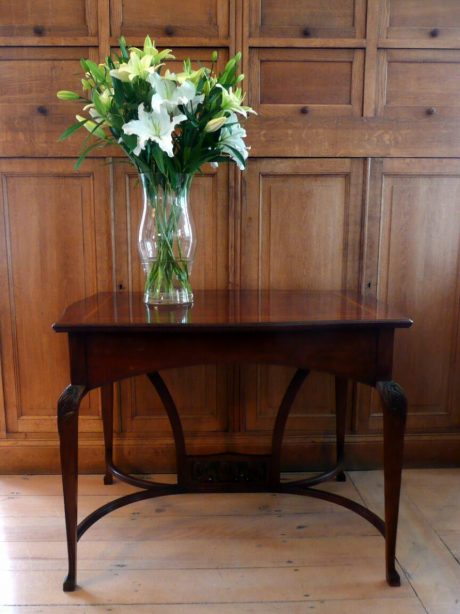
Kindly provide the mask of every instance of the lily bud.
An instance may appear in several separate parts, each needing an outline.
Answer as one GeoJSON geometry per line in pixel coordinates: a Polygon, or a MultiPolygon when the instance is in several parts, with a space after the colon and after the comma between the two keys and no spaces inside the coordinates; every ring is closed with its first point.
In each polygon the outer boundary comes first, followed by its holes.
{"type": "Polygon", "coordinates": [[[205,131],[209,133],[214,132],[218,130],[226,123],[227,119],[228,118],[224,116],[222,117],[214,118],[207,123],[204,129],[205,131]]]}
{"type": "Polygon", "coordinates": [[[79,100],[80,96],[74,92],[65,90],[62,90],[57,92],[57,97],[61,100],[79,100]]]}

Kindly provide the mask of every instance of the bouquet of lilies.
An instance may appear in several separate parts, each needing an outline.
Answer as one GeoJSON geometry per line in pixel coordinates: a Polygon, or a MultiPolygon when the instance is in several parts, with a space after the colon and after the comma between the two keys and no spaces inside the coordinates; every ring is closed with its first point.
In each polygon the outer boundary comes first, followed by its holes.
{"type": "Polygon", "coordinates": [[[148,35],[142,49],[127,46],[124,39],[120,38],[120,52],[99,65],[88,59],[80,60],[85,75],[82,80],[84,97],[72,91],[61,91],[56,95],[63,100],[83,102],[83,113],[76,116],[77,121],[60,136],[62,141],[83,127],[89,132],[82,152],[76,164],[76,169],[93,149],[118,144],[139,172],[144,190],[144,211],[139,232],[139,250],[146,277],[144,300],[149,303],[174,302],[191,302],[190,270],[194,251],[193,235],[183,204],[193,177],[205,163],[235,162],[241,170],[245,167],[248,151],[244,141],[246,133],[239,120],[254,111],[243,103],[244,94],[238,85],[244,77],[236,73],[241,56],[239,52],[228,61],[223,71],[216,74],[217,51],[212,53],[210,66],[193,67],[190,59],[184,60],[182,73],[173,73],[165,67],[165,61],[175,59],[168,48],[159,52],[148,35]]]}
{"type": "Polygon", "coordinates": [[[204,163],[235,162],[241,170],[245,167],[248,151],[244,141],[246,134],[238,119],[254,111],[250,107],[242,105],[244,96],[238,85],[245,76],[236,74],[241,54],[237,54],[229,60],[222,72],[215,74],[216,52],[211,53],[211,67],[201,66],[193,69],[190,59],[184,60],[182,73],[175,73],[163,68],[166,60],[175,59],[168,48],[159,52],[148,35],[142,49],[127,46],[124,39],[120,38],[120,54],[106,58],[104,63],[98,65],[87,58],[80,61],[85,74],[82,83],[85,96],[69,91],[60,91],[56,94],[61,100],[80,101],[84,104],[82,114],[76,116],[77,121],[62,134],[60,139],[64,140],[81,128],[85,128],[89,133],[85,146],[76,164],[77,168],[93,149],[117,143],[142,175],[155,176],[157,184],[175,186],[180,176],[193,176],[204,163]]]}

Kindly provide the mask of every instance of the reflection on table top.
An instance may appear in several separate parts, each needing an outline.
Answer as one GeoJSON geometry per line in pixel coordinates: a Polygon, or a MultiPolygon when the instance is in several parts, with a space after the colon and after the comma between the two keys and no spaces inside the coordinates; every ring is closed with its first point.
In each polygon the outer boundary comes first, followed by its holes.
{"type": "Polygon", "coordinates": [[[100,293],[74,303],[67,308],[53,327],[58,332],[125,330],[143,330],[148,331],[186,328],[204,330],[228,329],[297,328],[311,328],[353,326],[364,327],[368,326],[409,327],[413,323],[406,315],[369,296],[363,296],[356,292],[333,291],[267,290],[199,290],[194,292],[193,305],[152,307],[144,304],[142,293],[100,293]]]}

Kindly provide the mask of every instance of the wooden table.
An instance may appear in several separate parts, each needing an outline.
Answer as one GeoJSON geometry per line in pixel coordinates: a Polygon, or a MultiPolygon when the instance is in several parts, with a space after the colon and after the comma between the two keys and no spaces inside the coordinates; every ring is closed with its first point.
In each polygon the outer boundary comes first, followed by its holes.
{"type": "Polygon", "coordinates": [[[75,590],[77,541],[94,522],[115,509],[139,500],[167,495],[196,492],[260,492],[287,493],[316,497],[345,506],[370,521],[386,539],[386,575],[389,585],[398,586],[401,580],[394,566],[406,411],[406,398],[400,386],[391,380],[394,328],[411,327],[411,320],[370,298],[344,292],[249,291],[197,291],[193,306],[149,308],[142,303],[142,294],[102,293],[71,305],[54,325],[54,331],[68,333],[70,357],[70,383],[57,402],[69,569],[64,585],[65,592],[75,590]],[[271,453],[264,455],[221,454],[202,456],[188,454],[180,418],[172,397],[159,373],[163,369],[211,363],[227,364],[244,362],[289,365],[297,368],[280,405],[273,430],[271,453]],[[176,448],[177,484],[165,485],[127,475],[114,464],[112,456],[113,430],[113,382],[145,373],[159,394],[171,424],[176,448]],[[365,507],[348,499],[312,487],[328,479],[343,480],[346,398],[348,379],[374,386],[379,392],[383,407],[384,433],[385,522],[365,507]],[[283,434],[290,409],[297,393],[310,370],[324,371],[335,375],[336,401],[337,463],[334,468],[313,478],[288,482],[280,482],[280,460],[283,434]],[[78,413],[81,400],[87,392],[100,386],[106,466],[104,484],[111,484],[114,476],[142,489],[102,506],[77,524],[78,444],[78,413]]]}

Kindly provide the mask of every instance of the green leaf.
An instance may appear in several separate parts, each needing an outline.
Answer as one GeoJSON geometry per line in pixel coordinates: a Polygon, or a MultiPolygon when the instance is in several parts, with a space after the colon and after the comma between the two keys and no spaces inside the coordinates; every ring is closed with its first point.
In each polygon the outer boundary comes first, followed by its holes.
{"type": "Polygon", "coordinates": [[[81,154],[74,166],[74,170],[78,170],[90,151],[98,147],[102,147],[106,144],[103,142],[98,141],[95,143],[93,143],[86,148],[84,150],[81,154]]]}
{"type": "Polygon", "coordinates": [[[165,175],[164,156],[163,152],[162,152],[156,144],[153,144],[152,149],[152,155],[158,168],[163,175],[165,175]]]}
{"type": "Polygon", "coordinates": [[[119,79],[115,78],[113,78],[114,97],[115,99],[116,104],[120,107],[122,107],[125,101],[124,91],[123,84],[119,79]]]}
{"type": "Polygon", "coordinates": [[[75,132],[85,124],[85,121],[78,121],[65,130],[59,137],[58,141],[63,141],[69,137],[69,136],[75,132]]]}
{"type": "Polygon", "coordinates": [[[129,54],[126,47],[126,41],[124,37],[122,35],[119,40],[119,44],[122,55],[122,58],[126,60],[129,60],[129,54]]]}
{"type": "Polygon", "coordinates": [[[98,113],[103,117],[105,117],[106,113],[106,109],[103,103],[101,102],[99,93],[95,90],[94,89],[93,96],[93,102],[98,113]]]}

